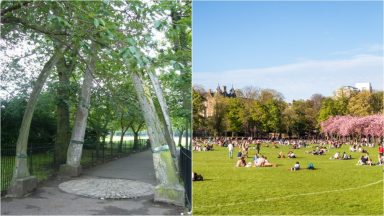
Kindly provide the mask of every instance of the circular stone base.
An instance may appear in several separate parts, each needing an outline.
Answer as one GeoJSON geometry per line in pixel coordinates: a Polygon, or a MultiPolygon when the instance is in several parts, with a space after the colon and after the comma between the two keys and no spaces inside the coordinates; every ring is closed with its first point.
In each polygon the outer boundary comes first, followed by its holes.
{"type": "Polygon", "coordinates": [[[59,186],[60,189],[68,193],[94,198],[109,199],[134,198],[142,196],[146,196],[154,194],[154,187],[150,184],[142,182],[123,179],[92,178],[85,178],[83,179],[72,180],[65,182],[61,183],[59,186]]]}

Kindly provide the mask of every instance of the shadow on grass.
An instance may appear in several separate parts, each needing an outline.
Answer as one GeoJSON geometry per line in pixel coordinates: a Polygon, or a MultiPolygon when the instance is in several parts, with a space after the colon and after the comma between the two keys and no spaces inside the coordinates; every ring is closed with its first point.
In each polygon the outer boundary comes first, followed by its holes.
{"type": "Polygon", "coordinates": [[[198,182],[211,181],[215,179],[211,179],[207,178],[209,179],[204,178],[202,181],[192,181],[195,182],[193,183],[198,182]]]}

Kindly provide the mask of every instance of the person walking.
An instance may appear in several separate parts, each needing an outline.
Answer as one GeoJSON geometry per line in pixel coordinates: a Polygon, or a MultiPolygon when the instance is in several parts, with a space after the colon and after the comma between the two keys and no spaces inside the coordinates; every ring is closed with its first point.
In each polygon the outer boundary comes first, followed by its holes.
{"type": "Polygon", "coordinates": [[[260,147],[261,143],[259,142],[257,142],[256,145],[257,154],[261,153],[260,152],[260,147]]]}
{"type": "Polygon", "coordinates": [[[228,148],[229,154],[229,158],[233,158],[233,153],[234,147],[231,141],[229,141],[228,148]]]}

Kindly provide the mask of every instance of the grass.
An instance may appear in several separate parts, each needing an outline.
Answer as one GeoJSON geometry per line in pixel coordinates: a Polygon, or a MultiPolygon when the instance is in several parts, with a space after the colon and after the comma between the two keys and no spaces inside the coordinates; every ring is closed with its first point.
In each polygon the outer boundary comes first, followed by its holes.
{"type": "MultiPolygon", "coordinates": [[[[281,150],[286,154],[290,149],[283,145],[278,149],[262,147],[260,153],[268,157],[269,162],[277,163],[279,167],[245,168],[235,168],[236,156],[232,159],[228,159],[228,152],[227,148],[215,146],[214,151],[193,153],[193,171],[203,175],[204,181],[193,182],[193,215],[208,215],[217,214],[222,215],[233,214],[240,215],[352,215],[383,215],[383,166],[356,166],[357,159],[362,153],[351,153],[353,160],[332,160],[328,159],[337,151],[345,151],[349,154],[348,146],[344,146],[340,149],[332,149],[323,156],[315,156],[304,153],[312,148],[293,150],[298,158],[294,159],[278,159],[277,155],[281,150]],[[303,168],[310,162],[314,163],[316,170],[301,170],[293,172],[288,169],[298,160],[303,168]]],[[[367,148],[373,159],[377,163],[377,148],[367,148]]],[[[247,161],[252,161],[255,150],[251,149],[247,161]]]]}

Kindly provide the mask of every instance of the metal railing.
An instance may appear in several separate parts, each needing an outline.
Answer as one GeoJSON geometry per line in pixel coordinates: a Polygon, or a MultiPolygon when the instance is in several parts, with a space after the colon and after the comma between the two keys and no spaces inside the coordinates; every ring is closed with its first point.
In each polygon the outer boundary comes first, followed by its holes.
{"type": "MultiPolygon", "coordinates": [[[[124,141],[120,147],[120,142],[115,142],[103,144],[99,143],[99,148],[96,148],[97,144],[85,144],[83,150],[81,164],[84,168],[87,168],[129,155],[133,153],[143,151],[149,148],[149,146],[146,139],[139,139],[138,144],[135,149],[133,140],[128,141],[124,141]]],[[[38,144],[40,145],[29,144],[27,153],[28,167],[30,174],[37,177],[38,181],[42,181],[47,179],[57,173],[54,164],[54,146],[51,144],[38,144]]],[[[8,146],[5,148],[1,147],[1,195],[5,194],[11,182],[15,164],[16,146],[12,147],[8,146]]]]}
{"type": "Polygon", "coordinates": [[[180,149],[180,176],[182,179],[184,183],[186,199],[186,207],[190,210],[191,210],[192,204],[192,198],[191,200],[192,192],[192,156],[191,151],[181,146],[180,149]]]}

